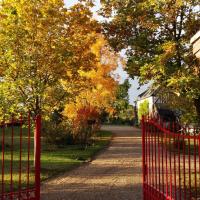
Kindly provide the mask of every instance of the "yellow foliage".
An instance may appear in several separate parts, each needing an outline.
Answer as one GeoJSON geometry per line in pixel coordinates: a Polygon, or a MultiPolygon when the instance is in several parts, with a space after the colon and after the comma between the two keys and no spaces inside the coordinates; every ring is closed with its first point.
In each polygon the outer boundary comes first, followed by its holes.
{"type": "Polygon", "coordinates": [[[91,107],[96,110],[99,114],[104,110],[112,114],[114,111],[112,107],[112,104],[115,99],[115,96],[117,83],[112,75],[112,71],[114,71],[117,67],[118,60],[118,56],[110,49],[106,41],[103,36],[98,34],[98,38],[96,42],[91,47],[91,51],[95,56],[94,68],[88,71],[89,72],[83,71],[79,71],[79,75],[85,78],[85,86],[83,90],[70,103],[66,104],[63,114],[67,117],[72,120],[76,120],[77,117],[80,110],[86,107],[91,107]]]}

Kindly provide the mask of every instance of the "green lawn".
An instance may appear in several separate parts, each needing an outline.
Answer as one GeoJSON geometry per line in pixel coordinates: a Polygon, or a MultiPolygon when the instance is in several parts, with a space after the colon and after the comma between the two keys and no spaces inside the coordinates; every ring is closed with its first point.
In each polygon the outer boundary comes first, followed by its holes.
{"type": "Polygon", "coordinates": [[[44,148],[42,155],[42,179],[45,179],[50,177],[54,175],[67,170],[75,166],[77,166],[91,158],[100,150],[106,146],[109,142],[113,133],[106,131],[99,131],[97,135],[96,142],[92,145],[88,147],[84,150],[81,149],[83,148],[79,145],[72,145],[66,146],[62,148],[57,148],[54,150],[45,150],[44,148]]]}
{"type": "MultiPolygon", "coordinates": [[[[80,145],[71,145],[59,147],[53,146],[48,145],[42,141],[41,167],[41,179],[44,180],[53,176],[58,175],[58,174],[69,170],[92,158],[97,152],[106,146],[109,142],[111,138],[112,133],[105,131],[98,132],[93,145],[89,146],[84,150],[82,149],[80,145]]],[[[8,191],[10,190],[11,181],[10,170],[10,161],[12,149],[11,143],[11,139],[12,129],[7,127],[5,130],[5,159],[4,168],[5,174],[4,179],[5,183],[5,190],[8,191]]],[[[12,164],[13,172],[13,188],[16,189],[19,187],[19,163],[20,153],[19,149],[20,143],[20,136],[19,138],[20,129],[16,127],[14,129],[15,134],[14,138],[13,153],[13,160],[12,164]]],[[[23,133],[22,131],[23,139],[21,142],[22,146],[22,153],[21,151],[22,159],[22,172],[21,185],[23,189],[27,184],[27,156],[28,158],[27,149],[28,145],[27,141],[28,131],[26,128],[23,128],[23,133]]],[[[33,136],[31,136],[30,170],[31,171],[30,178],[30,185],[34,185],[34,178],[33,155],[33,136]]],[[[2,130],[0,136],[0,148],[2,148],[2,130]]],[[[2,179],[2,172],[0,172],[0,183],[2,179]]],[[[0,164],[0,170],[2,170],[2,161],[0,164]]],[[[1,153],[2,155],[2,151],[0,149],[1,153]]]]}

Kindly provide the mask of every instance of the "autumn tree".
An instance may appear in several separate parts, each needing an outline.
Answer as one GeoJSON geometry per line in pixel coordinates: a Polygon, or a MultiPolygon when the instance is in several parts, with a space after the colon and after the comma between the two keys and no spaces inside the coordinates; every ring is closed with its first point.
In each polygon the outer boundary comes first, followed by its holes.
{"type": "MultiPolygon", "coordinates": [[[[87,133],[90,127],[90,121],[93,121],[94,125],[94,128],[99,125],[100,114],[105,110],[111,114],[114,110],[112,104],[115,99],[117,82],[116,82],[112,73],[116,69],[118,62],[118,56],[114,53],[105,40],[101,35],[97,34],[98,38],[95,44],[91,47],[91,51],[96,57],[96,62],[94,63],[95,67],[87,72],[83,71],[80,71],[81,76],[86,80],[82,84],[83,87],[81,92],[76,96],[68,103],[65,105],[65,109],[63,113],[71,122],[74,128],[73,129],[75,137],[87,138],[92,135],[87,133]],[[84,136],[81,135],[84,134],[84,136]]],[[[66,81],[66,88],[68,88],[68,84],[66,81]]]]}
{"type": "Polygon", "coordinates": [[[86,71],[95,66],[92,64],[95,57],[89,50],[96,39],[96,35],[92,34],[97,30],[97,25],[96,21],[91,19],[92,15],[88,8],[82,4],[78,4],[70,9],[65,8],[63,0],[53,1],[55,0],[30,0],[26,1],[10,0],[1,1],[0,10],[0,70],[1,82],[0,87],[1,109],[3,113],[12,112],[22,110],[31,110],[35,115],[43,113],[44,114],[50,113],[62,103],[65,98],[72,94],[73,87],[69,93],[65,91],[62,84],[64,79],[72,83],[71,86],[79,80],[79,70],[86,71]]]}
{"type": "Polygon", "coordinates": [[[196,33],[200,25],[199,4],[199,0],[163,0],[159,1],[155,0],[141,0],[137,1],[123,0],[114,0],[110,1],[106,0],[101,0],[102,5],[101,14],[105,17],[111,18],[107,22],[103,23],[104,29],[104,33],[109,40],[110,45],[118,51],[125,49],[128,60],[126,70],[133,79],[136,75],[140,77],[140,83],[142,84],[150,80],[153,80],[155,85],[158,85],[162,87],[167,87],[181,98],[187,98],[193,104],[200,119],[200,78],[199,61],[196,60],[192,54],[190,42],[190,38],[196,33]]]}

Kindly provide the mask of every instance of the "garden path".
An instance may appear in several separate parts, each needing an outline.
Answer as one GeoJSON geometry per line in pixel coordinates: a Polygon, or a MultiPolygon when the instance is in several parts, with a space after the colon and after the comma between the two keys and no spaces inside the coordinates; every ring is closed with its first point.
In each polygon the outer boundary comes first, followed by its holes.
{"type": "Polygon", "coordinates": [[[66,173],[63,175],[45,182],[42,186],[41,191],[41,199],[44,200],[142,200],[142,155],[141,134],[140,130],[132,127],[122,126],[105,126],[102,128],[113,132],[114,136],[109,147],[103,151],[92,161],[87,164],[83,165],[78,168],[66,173]]]}

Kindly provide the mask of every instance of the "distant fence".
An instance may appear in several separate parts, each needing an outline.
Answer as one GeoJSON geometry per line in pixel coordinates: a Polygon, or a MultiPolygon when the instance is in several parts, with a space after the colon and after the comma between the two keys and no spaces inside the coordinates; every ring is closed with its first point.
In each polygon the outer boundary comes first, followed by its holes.
{"type": "Polygon", "coordinates": [[[12,118],[9,122],[2,122],[0,125],[0,146],[1,150],[0,177],[0,200],[40,200],[40,139],[41,121],[41,117],[39,116],[34,119],[31,118],[30,114],[26,117],[22,117],[22,116],[17,119],[12,118]],[[34,140],[35,142],[35,149],[34,146],[34,140]]]}
{"type": "Polygon", "coordinates": [[[195,200],[200,199],[200,137],[198,128],[186,129],[188,128],[181,129],[177,129],[177,124],[163,121],[161,119],[150,117],[144,118],[144,116],[142,120],[143,148],[143,199],[146,200],[195,200]]]}

